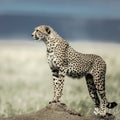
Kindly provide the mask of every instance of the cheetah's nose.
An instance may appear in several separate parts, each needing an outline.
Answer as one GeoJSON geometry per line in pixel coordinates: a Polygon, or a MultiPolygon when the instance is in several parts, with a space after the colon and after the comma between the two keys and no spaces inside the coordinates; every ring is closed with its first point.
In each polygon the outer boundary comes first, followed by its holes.
{"type": "Polygon", "coordinates": [[[35,35],[31,34],[32,37],[35,35]]]}

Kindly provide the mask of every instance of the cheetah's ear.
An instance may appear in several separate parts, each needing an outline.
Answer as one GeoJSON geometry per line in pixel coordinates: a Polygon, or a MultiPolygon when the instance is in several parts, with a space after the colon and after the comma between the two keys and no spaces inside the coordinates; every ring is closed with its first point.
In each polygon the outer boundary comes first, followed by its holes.
{"type": "Polygon", "coordinates": [[[51,31],[49,27],[45,27],[46,32],[49,34],[51,33],[51,31]]]}

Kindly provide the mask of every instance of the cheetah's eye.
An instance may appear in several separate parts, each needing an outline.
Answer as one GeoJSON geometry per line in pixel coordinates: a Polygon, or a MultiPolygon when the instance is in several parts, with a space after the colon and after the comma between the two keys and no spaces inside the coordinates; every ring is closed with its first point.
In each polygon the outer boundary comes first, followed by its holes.
{"type": "Polygon", "coordinates": [[[51,32],[49,28],[47,26],[45,29],[48,34],[52,33],[51,32]]]}
{"type": "Polygon", "coordinates": [[[37,33],[39,30],[36,30],[37,33]]]}

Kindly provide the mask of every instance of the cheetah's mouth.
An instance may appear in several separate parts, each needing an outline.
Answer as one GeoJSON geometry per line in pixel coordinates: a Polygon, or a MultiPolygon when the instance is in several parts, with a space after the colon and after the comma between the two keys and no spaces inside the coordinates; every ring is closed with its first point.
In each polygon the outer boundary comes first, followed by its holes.
{"type": "Polygon", "coordinates": [[[36,37],[35,40],[38,40],[40,38],[36,37]]]}
{"type": "Polygon", "coordinates": [[[38,39],[40,38],[35,35],[34,39],[36,40],[40,40],[38,39]]]}

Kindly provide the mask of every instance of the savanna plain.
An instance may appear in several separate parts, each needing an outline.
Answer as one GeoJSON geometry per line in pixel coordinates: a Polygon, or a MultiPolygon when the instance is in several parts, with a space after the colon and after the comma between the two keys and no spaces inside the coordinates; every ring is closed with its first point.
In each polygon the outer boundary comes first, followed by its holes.
{"type": "MultiPolygon", "coordinates": [[[[53,94],[53,87],[51,71],[48,65],[47,61],[46,52],[46,48],[44,44],[40,42],[33,41],[27,42],[29,41],[18,40],[20,41],[0,41],[0,116],[5,117],[13,116],[15,115],[33,112],[37,111],[46,106],[48,102],[52,100],[53,94]]],[[[107,111],[113,114],[120,120],[120,44],[114,43],[89,42],[70,42],[70,45],[76,50],[83,53],[91,53],[100,55],[106,62],[107,66],[106,81],[106,92],[108,101],[116,101],[119,105],[113,109],[107,111]]],[[[90,97],[88,92],[86,83],[85,78],[79,79],[73,79],[66,76],[62,99],[62,102],[66,103],[70,107],[81,113],[81,114],[86,116],[92,114],[94,107],[94,105],[90,97]]]]}

